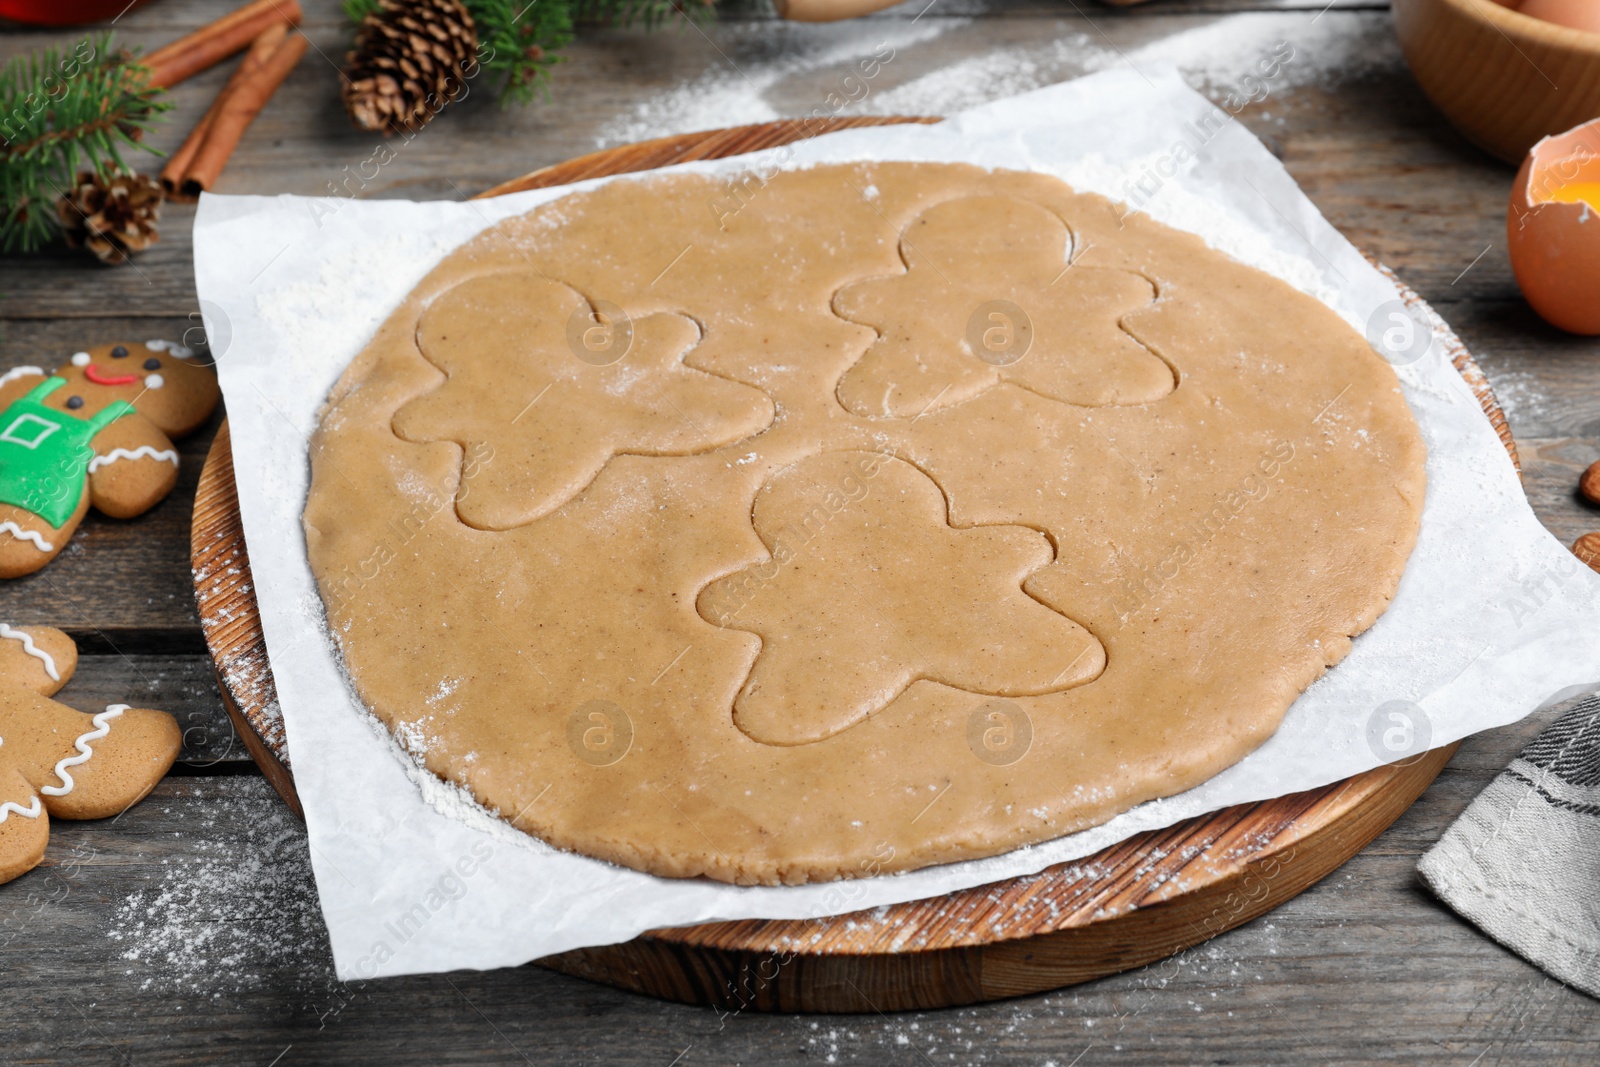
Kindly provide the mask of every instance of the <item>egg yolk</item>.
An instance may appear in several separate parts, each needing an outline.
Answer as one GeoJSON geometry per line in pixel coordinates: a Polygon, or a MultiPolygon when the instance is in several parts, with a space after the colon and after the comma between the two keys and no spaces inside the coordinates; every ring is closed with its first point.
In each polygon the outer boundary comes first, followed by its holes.
{"type": "Polygon", "coordinates": [[[1557,188],[1551,194],[1548,200],[1565,203],[1584,203],[1600,212],[1600,181],[1585,181],[1570,184],[1557,188]]]}

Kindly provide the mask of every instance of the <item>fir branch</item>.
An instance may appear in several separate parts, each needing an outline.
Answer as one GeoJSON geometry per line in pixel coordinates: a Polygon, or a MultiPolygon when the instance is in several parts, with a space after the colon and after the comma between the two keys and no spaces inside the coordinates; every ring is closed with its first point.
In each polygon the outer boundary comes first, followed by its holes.
{"type": "Polygon", "coordinates": [[[647,29],[658,29],[675,15],[681,15],[691,22],[702,23],[711,21],[715,15],[714,0],[571,0],[575,18],[582,21],[591,21],[610,26],[622,26],[641,25],[647,29]]]}
{"type": "Polygon", "coordinates": [[[158,101],[159,90],[149,88],[130,54],[113,50],[109,34],[98,39],[85,38],[67,55],[55,47],[12,59],[0,72],[0,249],[29,252],[48,242],[60,230],[54,203],[79,170],[92,170],[103,177],[126,168],[122,153],[128,147],[143,148],[139,140],[155,115],[169,106],[158,101]]]}
{"type": "MultiPolygon", "coordinates": [[[[480,42],[481,67],[498,81],[501,103],[529,104],[539,97],[548,97],[550,77],[553,67],[566,59],[559,53],[575,39],[577,21],[622,27],[637,25],[654,30],[678,13],[693,21],[702,23],[714,17],[713,0],[480,0],[462,0],[473,19],[480,42]]],[[[380,10],[382,0],[343,0],[343,10],[353,24],[380,10]]]]}
{"type": "Polygon", "coordinates": [[[549,78],[554,65],[565,60],[559,53],[575,38],[570,0],[464,0],[478,28],[482,68],[500,81],[501,104],[528,104],[541,95],[548,97],[549,78]]]}

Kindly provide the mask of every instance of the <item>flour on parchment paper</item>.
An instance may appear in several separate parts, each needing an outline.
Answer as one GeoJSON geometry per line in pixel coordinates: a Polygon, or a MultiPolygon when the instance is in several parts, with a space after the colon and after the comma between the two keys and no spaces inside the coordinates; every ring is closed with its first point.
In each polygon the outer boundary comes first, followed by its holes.
{"type": "MultiPolygon", "coordinates": [[[[319,276],[270,288],[270,296],[257,296],[255,312],[271,324],[285,342],[284,350],[274,358],[288,374],[325,362],[330,352],[356,353],[367,341],[391,310],[370,299],[368,293],[384,291],[384,287],[407,289],[415,286],[445,251],[425,234],[402,233],[380,237],[346,250],[346,255],[324,261],[319,276]],[[328,315],[330,306],[340,309],[369,308],[367,316],[328,315]]],[[[334,199],[329,210],[336,213],[344,203],[334,199]]],[[[233,358],[246,359],[249,353],[237,353],[233,358]]]]}
{"type": "MultiPolygon", "coordinates": [[[[393,734],[359,698],[351,686],[353,707],[358,707],[363,720],[379,740],[400,763],[409,779],[415,784],[424,799],[434,810],[488,835],[498,844],[508,844],[539,854],[554,854],[557,850],[543,841],[514,827],[511,821],[518,813],[494,811],[481,804],[463,787],[445,780],[426,768],[423,760],[435,740],[419,729],[398,729],[393,734]]],[[[348,686],[350,674],[346,670],[345,677],[348,686]]],[[[474,755],[469,753],[466,758],[470,762],[474,755]]],[[[441,681],[441,689],[449,683],[441,681]]]]}

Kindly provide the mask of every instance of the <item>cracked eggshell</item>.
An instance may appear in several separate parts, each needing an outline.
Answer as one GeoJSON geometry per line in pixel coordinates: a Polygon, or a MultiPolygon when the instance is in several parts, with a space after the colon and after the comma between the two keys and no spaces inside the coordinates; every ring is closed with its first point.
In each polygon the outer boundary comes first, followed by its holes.
{"type": "Polygon", "coordinates": [[[1526,299],[1538,314],[1556,327],[1576,334],[1600,335],[1600,207],[1588,202],[1565,202],[1555,199],[1560,190],[1582,183],[1600,191],[1600,118],[1558,135],[1544,138],[1531,149],[1514,182],[1507,217],[1508,249],[1517,281],[1526,299]]]}

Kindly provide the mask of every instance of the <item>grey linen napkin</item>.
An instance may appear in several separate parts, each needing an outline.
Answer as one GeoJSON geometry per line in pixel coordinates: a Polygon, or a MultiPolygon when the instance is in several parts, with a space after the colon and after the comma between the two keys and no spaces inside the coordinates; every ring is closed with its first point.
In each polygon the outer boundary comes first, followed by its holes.
{"type": "Polygon", "coordinates": [[[1476,799],[1419,863],[1419,874],[1436,895],[1487,934],[1558,979],[1600,998],[1600,697],[1591,697],[1571,709],[1539,735],[1476,799]]]}

